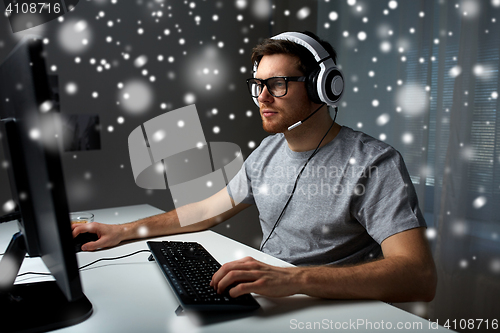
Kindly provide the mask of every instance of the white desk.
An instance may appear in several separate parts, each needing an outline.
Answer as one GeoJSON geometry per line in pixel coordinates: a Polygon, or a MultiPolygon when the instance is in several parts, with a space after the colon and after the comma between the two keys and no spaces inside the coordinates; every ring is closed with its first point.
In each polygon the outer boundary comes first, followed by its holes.
{"type": "MultiPolygon", "coordinates": [[[[81,271],[81,279],[85,293],[93,305],[93,313],[90,318],[80,324],[59,330],[56,332],[177,332],[181,333],[196,332],[239,332],[271,332],[310,331],[307,326],[316,324],[316,330],[327,330],[364,332],[381,331],[391,325],[394,332],[403,331],[427,332],[448,331],[443,328],[431,329],[428,321],[379,301],[337,301],[318,299],[300,295],[278,299],[256,296],[257,301],[261,304],[261,309],[247,314],[223,314],[206,318],[194,318],[190,316],[176,316],[174,312],[178,306],[174,295],[155,262],[148,262],[148,253],[141,253],[134,256],[114,261],[100,262],[81,271]],[[403,329],[397,329],[397,324],[403,325],[403,329]],[[405,330],[404,325],[414,328],[405,330]]],[[[154,240],[175,240],[200,242],[221,264],[247,256],[252,256],[258,260],[274,265],[283,266],[291,265],[211,231],[155,238],[154,240]]],[[[140,205],[93,211],[96,221],[111,224],[128,222],[147,216],[158,214],[163,211],[147,205],[140,205]]],[[[145,240],[128,243],[114,248],[91,253],[77,253],[79,267],[102,257],[115,257],[148,248],[145,240]]],[[[0,253],[3,253],[11,237],[17,230],[17,223],[11,222],[0,225],[0,253]]],[[[41,260],[37,258],[25,259],[20,273],[28,271],[43,272],[47,271],[41,260]]],[[[36,281],[44,277],[24,276],[17,281],[36,281]]]]}

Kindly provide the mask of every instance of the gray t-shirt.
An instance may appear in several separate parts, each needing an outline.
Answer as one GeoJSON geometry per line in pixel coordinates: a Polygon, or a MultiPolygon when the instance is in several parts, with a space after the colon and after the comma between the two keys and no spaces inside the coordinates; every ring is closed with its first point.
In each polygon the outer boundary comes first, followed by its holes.
{"type": "MultiPolygon", "coordinates": [[[[299,180],[294,194],[281,220],[262,251],[296,265],[350,264],[359,263],[381,255],[381,242],[388,237],[406,230],[426,225],[418,204],[417,196],[401,156],[394,148],[361,132],[343,126],[336,138],[322,147],[306,166],[299,180]]],[[[268,237],[292,190],[297,175],[313,151],[297,152],[290,150],[283,134],[276,134],[265,138],[246,160],[244,166],[228,185],[229,192],[235,201],[257,205],[264,240],[268,237]]]]}

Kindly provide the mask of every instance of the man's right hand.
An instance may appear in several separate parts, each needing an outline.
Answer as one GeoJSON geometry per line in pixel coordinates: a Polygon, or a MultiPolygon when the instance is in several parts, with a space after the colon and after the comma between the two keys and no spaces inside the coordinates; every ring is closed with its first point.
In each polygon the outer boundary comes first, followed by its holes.
{"type": "Polygon", "coordinates": [[[73,238],[82,233],[92,233],[98,235],[98,240],[93,242],[89,242],[82,245],[82,251],[94,251],[101,248],[105,248],[112,247],[118,245],[122,241],[123,233],[123,226],[119,225],[102,224],[95,222],[90,223],[80,224],[72,224],[72,232],[73,238]]]}

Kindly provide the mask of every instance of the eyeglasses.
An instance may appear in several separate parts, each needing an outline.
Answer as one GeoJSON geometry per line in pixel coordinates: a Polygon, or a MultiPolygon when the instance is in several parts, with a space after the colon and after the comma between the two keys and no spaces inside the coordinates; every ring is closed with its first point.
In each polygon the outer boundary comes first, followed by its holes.
{"type": "Polygon", "coordinates": [[[255,98],[259,97],[263,90],[265,85],[272,96],[277,97],[281,97],[287,95],[288,85],[288,81],[295,81],[304,82],[306,78],[305,76],[297,76],[289,77],[284,76],[280,77],[273,77],[266,79],[261,79],[253,78],[247,79],[247,85],[251,96],[255,98]]]}

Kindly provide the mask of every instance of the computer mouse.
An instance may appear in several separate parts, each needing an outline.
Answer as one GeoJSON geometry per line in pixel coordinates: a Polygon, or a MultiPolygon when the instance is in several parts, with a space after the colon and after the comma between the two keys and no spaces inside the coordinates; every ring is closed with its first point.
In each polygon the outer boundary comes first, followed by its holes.
{"type": "Polygon", "coordinates": [[[81,246],[86,243],[98,240],[98,238],[97,234],[91,233],[81,233],[74,238],[73,241],[75,249],[75,252],[81,252],[81,246]]]}

